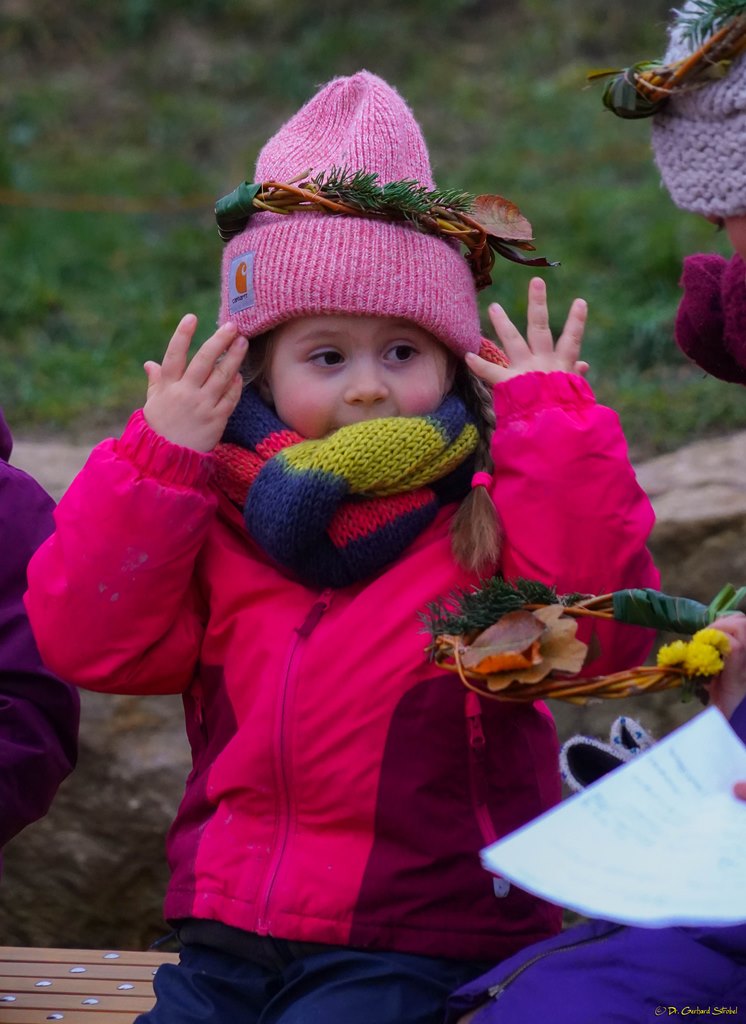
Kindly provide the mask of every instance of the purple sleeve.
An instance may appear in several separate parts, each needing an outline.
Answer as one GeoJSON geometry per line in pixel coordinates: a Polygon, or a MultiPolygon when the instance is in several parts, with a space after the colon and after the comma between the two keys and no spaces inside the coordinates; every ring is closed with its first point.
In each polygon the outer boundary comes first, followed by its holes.
{"type": "Polygon", "coordinates": [[[27,563],[36,548],[53,530],[53,501],[31,477],[0,460],[0,848],[29,823],[45,814],[60,783],[71,771],[76,762],[79,701],[77,691],[45,669],[40,658],[23,605],[27,563]]]}
{"type": "Polygon", "coordinates": [[[729,261],[716,254],[696,254],[685,259],[681,285],[684,291],[676,316],[675,335],[677,343],[683,352],[706,372],[724,381],[746,384],[746,266],[740,256],[736,255],[729,261]]]}
{"type": "Polygon", "coordinates": [[[729,721],[731,726],[743,743],[746,743],[746,698],[744,698],[733,713],[729,721]]]}

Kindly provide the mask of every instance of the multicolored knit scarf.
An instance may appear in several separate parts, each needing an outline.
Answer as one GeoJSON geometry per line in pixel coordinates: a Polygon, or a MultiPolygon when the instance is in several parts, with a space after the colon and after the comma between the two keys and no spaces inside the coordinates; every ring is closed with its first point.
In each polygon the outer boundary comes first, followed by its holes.
{"type": "Polygon", "coordinates": [[[461,399],[451,393],[436,411],[425,416],[380,418],[343,427],[322,440],[307,440],[287,427],[262,400],[253,386],[246,389],[215,452],[218,485],[243,512],[248,531],[271,558],[304,582],[317,587],[342,587],[373,574],[395,560],[433,519],[443,504],[461,499],[468,492],[479,431],[461,399]]]}

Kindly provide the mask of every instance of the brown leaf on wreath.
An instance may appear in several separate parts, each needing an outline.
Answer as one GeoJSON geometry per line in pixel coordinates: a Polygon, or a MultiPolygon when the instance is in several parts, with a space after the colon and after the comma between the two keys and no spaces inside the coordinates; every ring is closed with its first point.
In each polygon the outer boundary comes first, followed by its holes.
{"type": "Polygon", "coordinates": [[[553,671],[571,674],[577,673],[583,666],[587,652],[587,645],[576,639],[577,621],[563,616],[564,608],[560,605],[550,605],[535,610],[532,615],[546,627],[539,641],[539,650],[540,660],[532,666],[521,669],[507,669],[498,673],[491,673],[486,680],[489,691],[495,692],[505,689],[514,682],[528,685],[540,682],[553,671]]]}
{"type": "Polygon", "coordinates": [[[479,223],[486,233],[507,240],[531,242],[533,238],[533,231],[531,225],[514,203],[498,195],[480,195],[475,198],[470,216],[479,223]]]}
{"type": "Polygon", "coordinates": [[[461,664],[473,674],[487,676],[507,670],[528,668],[542,660],[539,651],[540,639],[546,628],[543,622],[529,611],[514,611],[506,614],[480,634],[465,648],[461,656],[461,664]]]}

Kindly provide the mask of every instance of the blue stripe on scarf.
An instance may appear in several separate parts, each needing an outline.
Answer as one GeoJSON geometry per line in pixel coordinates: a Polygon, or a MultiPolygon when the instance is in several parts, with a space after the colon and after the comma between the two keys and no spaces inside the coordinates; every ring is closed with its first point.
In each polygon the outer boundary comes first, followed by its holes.
{"type": "Polygon", "coordinates": [[[345,587],[373,575],[401,557],[402,550],[409,546],[434,519],[439,507],[438,502],[434,500],[426,505],[406,513],[368,535],[351,541],[341,548],[334,545],[326,533],[312,540],[305,551],[299,552],[302,560],[304,582],[320,588],[329,586],[335,588],[345,587]],[[382,552],[390,552],[389,558],[382,557],[382,552]]]}
{"type": "Polygon", "coordinates": [[[448,444],[452,444],[462,431],[467,420],[463,402],[456,394],[449,394],[443,401],[438,409],[434,413],[426,414],[423,418],[437,429],[448,444]]]}
{"type": "Polygon", "coordinates": [[[248,530],[273,558],[283,564],[292,565],[311,544],[316,544],[326,529],[340,502],[348,494],[348,484],[342,477],[324,472],[312,471],[297,472],[282,460],[281,453],[265,464],[251,488],[244,509],[244,519],[248,530]]]}
{"type": "Polygon", "coordinates": [[[290,429],[262,399],[254,386],[248,386],[244,390],[238,404],[228,421],[222,439],[224,443],[236,444],[253,450],[274,433],[279,433],[290,429]]]}

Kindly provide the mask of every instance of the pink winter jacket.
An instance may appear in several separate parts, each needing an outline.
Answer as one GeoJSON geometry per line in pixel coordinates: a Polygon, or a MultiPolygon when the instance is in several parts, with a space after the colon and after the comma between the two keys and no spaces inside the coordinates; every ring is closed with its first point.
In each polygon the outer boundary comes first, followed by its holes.
{"type": "MultiPolygon", "coordinates": [[[[212,458],[164,441],[135,413],[122,438],[99,445],[58,506],[56,531],[30,564],[27,606],[42,654],[53,669],[84,688],[130,694],[182,693],[194,765],[167,844],[172,876],[165,906],[166,919],[209,918],[265,936],[457,958],[496,960],[559,930],[559,910],[515,888],[500,898],[479,861],[479,848],[537,816],[560,798],[555,727],[546,708],[481,701],[427,659],[420,615],[428,603],[476,580],[453,564],[448,531],[454,508],[445,508],[400,560],[374,578],[346,588],[318,593],[278,572],[247,535],[240,512],[211,487],[212,458]]],[[[645,543],[654,515],[633,474],[615,413],[596,404],[589,386],[577,375],[531,373],[496,387],[495,496],[508,537],[501,568],[507,576],[536,577],[565,591],[599,592],[658,583],[645,543]]],[[[615,625],[598,631],[605,654],[588,668],[593,673],[638,664],[649,651],[649,632],[615,625]]]]}

